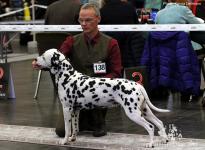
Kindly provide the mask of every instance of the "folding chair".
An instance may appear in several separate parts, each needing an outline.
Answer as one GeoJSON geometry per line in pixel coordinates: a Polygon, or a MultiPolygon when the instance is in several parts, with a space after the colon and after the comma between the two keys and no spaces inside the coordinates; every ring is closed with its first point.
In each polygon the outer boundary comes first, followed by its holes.
{"type": "MultiPolygon", "coordinates": [[[[44,32],[42,33],[38,33],[36,34],[36,38],[38,45],[38,51],[39,55],[41,55],[47,50],[53,48],[59,49],[62,43],[66,38],[69,34],[67,33],[57,33],[51,32],[53,33],[48,32],[44,32]]],[[[42,70],[39,70],[37,81],[34,97],[34,99],[37,99],[38,92],[41,78],[42,70]]],[[[55,86],[54,78],[51,76],[53,82],[54,88],[55,86]]]]}

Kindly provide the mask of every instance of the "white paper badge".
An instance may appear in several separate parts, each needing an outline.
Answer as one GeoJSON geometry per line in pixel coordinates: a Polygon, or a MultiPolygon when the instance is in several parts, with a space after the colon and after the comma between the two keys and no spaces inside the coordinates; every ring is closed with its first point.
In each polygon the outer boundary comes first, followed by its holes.
{"type": "Polygon", "coordinates": [[[106,65],[104,61],[104,63],[100,62],[98,63],[94,63],[93,65],[94,69],[94,73],[97,74],[106,73],[106,65]]]}

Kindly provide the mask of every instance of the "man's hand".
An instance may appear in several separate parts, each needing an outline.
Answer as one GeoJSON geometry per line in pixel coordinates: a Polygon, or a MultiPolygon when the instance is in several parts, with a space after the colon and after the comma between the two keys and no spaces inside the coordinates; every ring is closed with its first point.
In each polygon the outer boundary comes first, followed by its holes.
{"type": "Polygon", "coordinates": [[[32,67],[35,69],[41,69],[41,65],[40,67],[36,62],[36,59],[32,61],[32,67]]]}

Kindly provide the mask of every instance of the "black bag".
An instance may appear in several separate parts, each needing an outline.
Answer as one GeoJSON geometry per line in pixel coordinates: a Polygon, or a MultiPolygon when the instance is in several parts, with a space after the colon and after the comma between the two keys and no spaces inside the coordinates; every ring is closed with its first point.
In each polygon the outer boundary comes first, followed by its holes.
{"type": "Polygon", "coordinates": [[[191,30],[190,35],[191,40],[197,43],[201,44],[205,44],[205,31],[192,31],[191,30]]]}

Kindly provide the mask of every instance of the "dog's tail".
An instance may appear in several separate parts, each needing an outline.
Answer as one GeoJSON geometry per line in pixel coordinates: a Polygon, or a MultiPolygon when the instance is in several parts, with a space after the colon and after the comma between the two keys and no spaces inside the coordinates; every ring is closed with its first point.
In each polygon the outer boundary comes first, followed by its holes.
{"type": "Polygon", "coordinates": [[[145,90],[143,86],[142,85],[141,91],[144,96],[145,100],[145,101],[151,109],[152,109],[158,112],[170,112],[170,110],[157,108],[157,107],[152,104],[148,96],[146,91],[145,90]]]}

